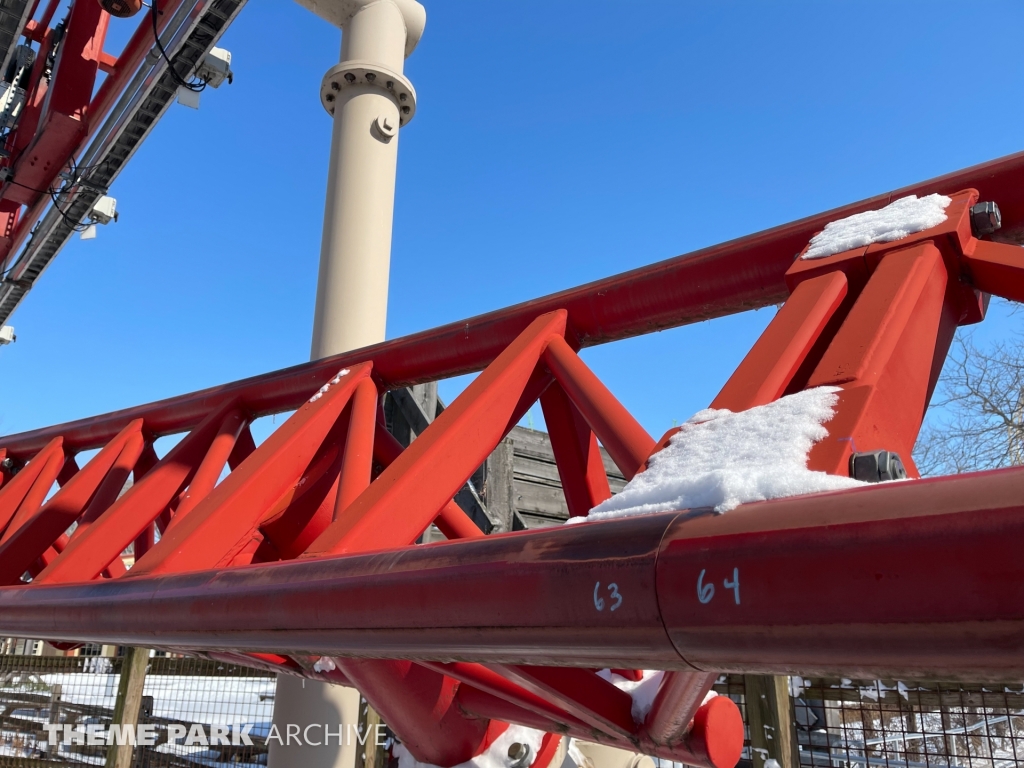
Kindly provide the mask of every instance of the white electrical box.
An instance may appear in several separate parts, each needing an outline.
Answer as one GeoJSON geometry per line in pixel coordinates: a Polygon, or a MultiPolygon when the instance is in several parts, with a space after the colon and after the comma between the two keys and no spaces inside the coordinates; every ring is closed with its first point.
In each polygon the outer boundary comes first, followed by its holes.
{"type": "Polygon", "coordinates": [[[233,73],[230,67],[231,63],[231,52],[225,49],[213,47],[197,70],[197,76],[206,82],[211,88],[218,88],[226,79],[230,85],[233,80],[233,73]]]}
{"type": "Polygon", "coordinates": [[[104,225],[117,220],[118,216],[116,208],[117,202],[115,198],[108,196],[102,196],[94,205],[90,212],[89,217],[93,222],[104,225]]]}
{"type": "Polygon", "coordinates": [[[12,343],[16,340],[15,330],[13,326],[6,325],[0,328],[0,345],[6,345],[12,343]]]}

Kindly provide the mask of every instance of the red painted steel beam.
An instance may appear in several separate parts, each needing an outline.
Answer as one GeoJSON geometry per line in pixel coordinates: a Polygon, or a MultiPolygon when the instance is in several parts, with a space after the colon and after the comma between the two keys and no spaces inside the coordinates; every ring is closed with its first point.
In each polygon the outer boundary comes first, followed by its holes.
{"type": "Polygon", "coordinates": [[[119,437],[110,443],[43,505],[22,520],[15,518],[0,545],[0,584],[16,584],[27,569],[57,541],[72,524],[82,516],[87,524],[92,522],[92,512],[99,514],[116,499],[143,447],[140,420],[127,425],[119,437]]]}
{"type": "Polygon", "coordinates": [[[985,292],[1001,296],[1020,302],[1024,301],[1024,271],[1021,267],[1021,263],[1024,258],[1021,248],[1001,243],[981,241],[974,244],[974,249],[964,253],[963,266],[967,277],[975,287],[985,292]]]}
{"type": "Polygon", "coordinates": [[[711,690],[718,676],[717,672],[708,673],[700,672],[678,671],[667,673],[644,724],[645,736],[657,744],[671,744],[685,737],[695,714],[700,708],[706,696],[711,690]]]}
{"type": "MultiPolygon", "coordinates": [[[[85,496],[87,502],[79,515],[74,513],[74,506],[67,510],[68,516],[75,515],[58,530],[65,531],[72,523],[77,521],[77,525],[69,540],[82,536],[89,528],[124,491],[126,481],[144,452],[145,445],[140,422],[136,422],[136,428],[124,442],[124,447],[119,447],[115,441],[109,444],[87,464],[84,472],[76,473],[76,476],[98,472],[103,462],[97,462],[105,453],[119,448],[116,458],[108,470],[103,470],[104,474],[100,475],[101,480],[96,486],[95,492],[85,496]]],[[[61,488],[62,493],[67,489],[61,488]]]]}
{"type": "Polygon", "coordinates": [[[463,716],[455,700],[459,682],[415,663],[399,660],[356,659],[346,661],[342,670],[400,737],[402,741],[419,760],[442,766],[453,766],[464,762],[485,749],[490,729],[508,727],[502,723],[463,716]]]}
{"type": "Polygon", "coordinates": [[[375,437],[375,418],[378,399],[378,392],[372,380],[368,378],[359,383],[353,396],[350,416],[344,448],[344,459],[340,473],[333,517],[335,521],[345,510],[369,485],[371,481],[373,458],[373,445],[375,437]]]}
{"type": "MultiPolygon", "coordinates": [[[[565,731],[570,725],[585,730],[590,727],[585,723],[572,716],[545,697],[523,688],[497,672],[482,665],[462,662],[443,663],[423,661],[423,665],[492,696],[497,697],[540,718],[545,728],[554,731],[565,731]]],[[[507,719],[498,715],[496,719],[507,719]]]]}
{"type": "Polygon", "coordinates": [[[370,365],[364,365],[339,373],[337,382],[325,392],[318,392],[291,418],[270,436],[238,469],[231,473],[178,524],[174,520],[162,540],[132,568],[134,574],[158,574],[227,566],[230,561],[251,539],[253,534],[267,520],[268,512],[283,497],[291,498],[297,495],[315,458],[323,454],[323,448],[360,383],[369,377],[370,365]]]}
{"type": "MultiPolygon", "coordinates": [[[[206,454],[187,488],[182,492],[170,523],[161,532],[166,535],[170,526],[176,521],[180,523],[216,486],[229,456],[233,453],[235,444],[242,429],[247,426],[244,416],[240,409],[233,409],[224,419],[206,454]]],[[[137,553],[136,561],[142,556],[137,553]]]]}
{"type": "MultiPolygon", "coordinates": [[[[469,516],[452,500],[445,505],[434,522],[438,529],[450,540],[455,539],[478,538],[483,537],[484,533],[480,530],[469,516]]],[[[373,458],[386,469],[400,456],[405,449],[386,429],[379,421],[375,428],[373,447],[373,458]]]]}
{"type": "Polygon", "coordinates": [[[42,448],[49,439],[61,433],[71,451],[94,448],[110,440],[130,419],[145,418],[147,429],[157,436],[184,431],[196,425],[212,408],[237,396],[256,416],[293,409],[340,368],[373,359],[376,378],[388,389],[481,370],[540,314],[563,308],[568,312],[568,324],[582,348],[779,303],[788,296],[784,273],[812,236],[832,220],[880,207],[907,194],[951,193],[970,186],[979,190],[982,199],[996,201],[1002,209],[1004,225],[994,239],[1024,243],[1024,186],[1018,183],[1024,175],[1024,153],[1018,153],[731,241],[497,311],[349,353],[129,409],[1,438],[0,444],[22,459],[42,448]]]}
{"type": "Polygon", "coordinates": [[[16,475],[3,486],[3,493],[0,498],[0,542],[11,535],[10,534],[24,519],[41,506],[54,481],[59,477],[63,466],[66,462],[63,442],[58,435],[52,440],[16,475]]]}
{"type": "Polygon", "coordinates": [[[71,450],[85,450],[108,441],[128,419],[144,418],[148,430],[157,436],[183,431],[197,424],[215,405],[237,397],[257,416],[295,408],[339,369],[372,359],[376,378],[390,388],[477,371],[485,367],[539,315],[562,308],[568,312],[570,326],[587,346],[778,302],[787,295],[782,277],[797,249],[764,267],[753,253],[749,259],[753,265],[747,287],[736,279],[739,267],[728,262],[749,257],[739,252],[732,254],[702,253],[665,262],[513,307],[341,355],[142,406],[4,438],[0,442],[14,456],[28,456],[41,448],[52,435],[60,433],[71,450]],[[737,301],[729,297],[739,293],[750,295],[737,301]],[[765,282],[776,283],[770,290],[762,289],[765,282]]]}
{"type": "Polygon", "coordinates": [[[590,670],[559,666],[534,666],[495,664],[493,670],[540,697],[545,698],[598,731],[627,739],[632,736],[636,728],[631,711],[633,698],[590,670]]]}
{"type": "Polygon", "coordinates": [[[562,646],[569,665],[595,668],[684,666],[660,623],[654,586],[657,554],[672,514],[487,537],[464,542],[433,544],[374,553],[152,577],[127,576],[109,585],[97,582],[0,590],[0,630],[18,636],[32,625],[32,637],[48,640],[53,629],[63,640],[97,632],[112,636],[127,632],[146,637],[142,644],[200,648],[204,636],[213,649],[289,653],[301,646],[310,654],[339,655],[319,645],[337,645],[339,650],[361,645],[365,656],[435,660],[465,659],[538,663],[563,663],[554,647],[562,646]],[[596,612],[593,599],[595,572],[601,581],[617,582],[626,599],[616,612],[596,612]],[[513,658],[487,650],[496,640],[506,647],[513,658]],[[69,599],[69,613],[56,607],[69,599]],[[414,637],[397,637],[409,629],[414,637]],[[323,629],[333,640],[325,642],[323,629]]]}
{"type": "Polygon", "coordinates": [[[727,382],[710,407],[718,409],[726,408],[735,412],[771,402],[783,395],[847,295],[849,282],[841,271],[837,270],[801,282],[727,382]]]}
{"type": "Polygon", "coordinates": [[[216,650],[319,654],[437,661],[455,659],[488,663],[877,676],[966,676],[980,681],[1024,674],[1024,564],[1017,545],[1024,533],[1024,469],[869,486],[862,489],[748,504],[721,516],[699,511],[600,522],[367,554],[149,578],[127,576],[114,582],[0,589],[0,633],[36,638],[216,650]],[[596,610],[594,589],[613,582],[624,599],[618,611],[596,610]],[[703,582],[716,584],[714,598],[703,604],[696,585],[703,571],[703,582]],[[739,591],[723,585],[739,576],[739,591]]]}
{"type": "Polygon", "coordinates": [[[544,353],[544,362],[570,399],[608,451],[613,460],[628,481],[643,468],[655,445],[655,441],[576,354],[562,338],[556,338],[551,341],[544,353]]]}
{"type": "MultiPolygon", "coordinates": [[[[48,85],[38,128],[30,145],[23,150],[14,161],[13,176],[16,180],[3,187],[3,197],[29,206],[46,195],[45,190],[53,185],[58,175],[89,134],[89,108],[110,16],[96,3],[76,2],[71,5],[66,31],[58,49],[55,69],[48,85]]],[[[26,226],[23,218],[18,227],[26,226]]]]}
{"type": "Polygon", "coordinates": [[[235,410],[229,402],[224,408],[214,411],[189,435],[176,445],[136,483],[122,495],[80,536],[75,536],[59,558],[40,574],[35,583],[44,582],[57,583],[96,579],[120,554],[144,528],[161,516],[171,502],[193,479],[197,470],[230,411],[235,410]]]}
{"type": "Polygon", "coordinates": [[[570,517],[582,517],[587,515],[591,509],[610,497],[611,492],[596,436],[578,410],[559,385],[552,385],[545,391],[540,400],[566,503],[570,517]]]}
{"type": "Polygon", "coordinates": [[[828,427],[829,435],[811,449],[808,467],[834,474],[847,474],[852,452],[884,449],[898,452],[912,477],[918,474],[911,455],[931,394],[931,375],[944,361],[961,312],[952,310],[947,299],[949,275],[938,248],[927,242],[887,254],[870,280],[807,383],[808,387],[841,386],[840,402],[828,427]]]}
{"type": "Polygon", "coordinates": [[[476,716],[517,723],[551,733],[563,733],[568,736],[589,741],[596,741],[613,746],[691,765],[724,768],[731,768],[736,765],[742,752],[743,736],[743,721],[738,709],[727,697],[717,697],[700,707],[679,738],[671,743],[656,743],[645,735],[631,739],[617,739],[606,734],[596,735],[593,729],[572,724],[565,726],[477,688],[466,685],[458,688],[457,699],[461,707],[468,713],[476,716]]]}

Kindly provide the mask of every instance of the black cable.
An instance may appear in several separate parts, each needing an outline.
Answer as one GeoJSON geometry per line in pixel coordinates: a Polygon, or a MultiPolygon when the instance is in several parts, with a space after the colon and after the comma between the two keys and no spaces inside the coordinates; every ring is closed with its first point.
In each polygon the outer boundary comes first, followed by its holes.
{"type": "Polygon", "coordinates": [[[51,199],[55,208],[60,215],[65,225],[74,232],[84,232],[90,225],[82,221],[76,222],[68,215],[71,205],[67,210],[60,208],[59,195],[51,192],[51,199]]]}
{"type": "Polygon", "coordinates": [[[169,72],[178,86],[194,92],[201,92],[206,88],[207,82],[201,78],[190,82],[183,79],[176,70],[172,61],[165,50],[161,42],[158,27],[158,0],[153,0],[150,7],[154,37],[157,46],[160,52],[167,63],[169,72]]]}
{"type": "Polygon", "coordinates": [[[17,265],[18,261],[16,260],[0,274],[0,284],[6,280],[7,276],[17,265]]]}
{"type": "Polygon", "coordinates": [[[35,192],[39,194],[48,194],[51,190],[49,189],[43,190],[28,186],[17,181],[13,178],[7,179],[7,183],[35,192]]]}
{"type": "Polygon", "coordinates": [[[77,222],[69,216],[68,212],[74,204],[73,202],[65,209],[61,207],[60,196],[70,195],[80,184],[81,180],[80,169],[73,155],[69,159],[72,178],[65,181],[57,191],[50,187],[47,191],[55,208],[60,215],[65,225],[74,232],[84,232],[90,225],[82,221],[77,222]]]}
{"type": "MultiPolygon", "coordinates": [[[[42,194],[48,194],[55,209],[61,217],[64,224],[74,232],[84,232],[91,225],[84,222],[76,222],[68,215],[71,206],[66,209],[61,208],[59,197],[68,194],[78,186],[77,181],[65,181],[58,191],[49,186],[46,190],[39,190],[9,178],[8,183],[42,194]]],[[[0,275],[0,282],[5,281],[6,277],[19,263],[21,259],[15,259],[0,275]]],[[[79,167],[72,156],[70,162],[72,166],[73,177],[75,180],[79,179],[78,171],[79,167]]]]}

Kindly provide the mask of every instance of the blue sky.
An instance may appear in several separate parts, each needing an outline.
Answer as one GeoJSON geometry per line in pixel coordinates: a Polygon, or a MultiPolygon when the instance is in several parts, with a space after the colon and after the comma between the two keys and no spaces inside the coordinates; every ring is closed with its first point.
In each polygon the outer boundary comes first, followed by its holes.
{"type": "MultiPolygon", "coordinates": [[[[1024,71],[1019,43],[1024,6],[1013,3],[901,2],[531,2],[427,0],[427,32],[405,68],[419,95],[416,118],[401,133],[388,334],[396,337],[640,266],[1024,148],[1024,71]]],[[[112,188],[122,218],[89,242],[74,240],[59,256],[11,320],[20,339],[0,352],[0,433],[10,433],[142,403],[301,362],[308,359],[331,123],[318,102],[319,79],[337,61],[340,33],[289,0],[252,0],[221,43],[233,53],[234,84],[204,93],[199,112],[175,105],[112,188]]],[[[774,313],[769,309],[584,351],[585,359],[654,436],[707,405],[774,313]]],[[[1006,335],[1015,320],[998,307],[982,336],[1006,335]]],[[[112,42],[125,40],[136,22],[113,20],[112,42]]],[[[464,381],[441,387],[450,399],[464,381]]]]}

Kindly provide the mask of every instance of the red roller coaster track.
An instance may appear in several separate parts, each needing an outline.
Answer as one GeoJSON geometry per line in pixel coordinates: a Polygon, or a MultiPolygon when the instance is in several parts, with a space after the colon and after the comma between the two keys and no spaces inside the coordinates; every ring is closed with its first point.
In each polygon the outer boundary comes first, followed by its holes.
{"type": "Polygon", "coordinates": [[[0,438],[0,458],[11,459],[0,493],[0,633],[59,641],[123,643],[200,653],[357,686],[419,760],[447,766],[472,758],[507,721],[705,766],[731,766],[739,758],[743,729],[735,705],[724,697],[701,703],[719,671],[992,678],[1024,673],[1024,568],[1016,546],[1024,532],[1024,469],[888,484],[744,505],[725,516],[694,510],[484,537],[451,498],[533,404],[540,400],[571,515],[580,516],[611,495],[598,452],[599,440],[628,479],[661,447],[576,355],[580,348],[784,301],[783,306],[712,405],[739,411],[809,387],[832,385],[842,389],[829,435],[810,452],[810,468],[847,475],[851,449],[896,451],[916,476],[910,454],[956,326],[982,320],[989,294],[1024,300],[1024,252],[1015,244],[1024,232],[1024,155],[1016,155],[699,252],[435,330],[208,390],[77,422],[0,438]],[[910,193],[950,194],[947,222],[901,240],[809,261],[794,257],[826,223],[910,193]],[[383,428],[379,397],[388,389],[474,371],[483,372],[422,435],[404,450],[383,428]],[[593,672],[604,668],[669,670],[647,720],[634,723],[629,696],[593,672]],[[969,208],[980,199],[999,203],[1005,221],[995,240],[972,235],[969,208]],[[702,601],[699,574],[742,580],[742,598],[702,601]],[[296,410],[259,448],[247,426],[257,415],[296,410]],[[151,447],[157,436],[188,432],[163,459],[151,447]],[[451,542],[413,545],[432,521],[451,542]],[[593,594],[611,583],[621,599],[611,611],[593,594]],[[136,564],[126,573],[119,554],[134,541],[136,564]],[[317,673],[313,661],[333,656],[336,670],[317,673]],[[76,453],[102,449],[80,469],[76,453]]]}

